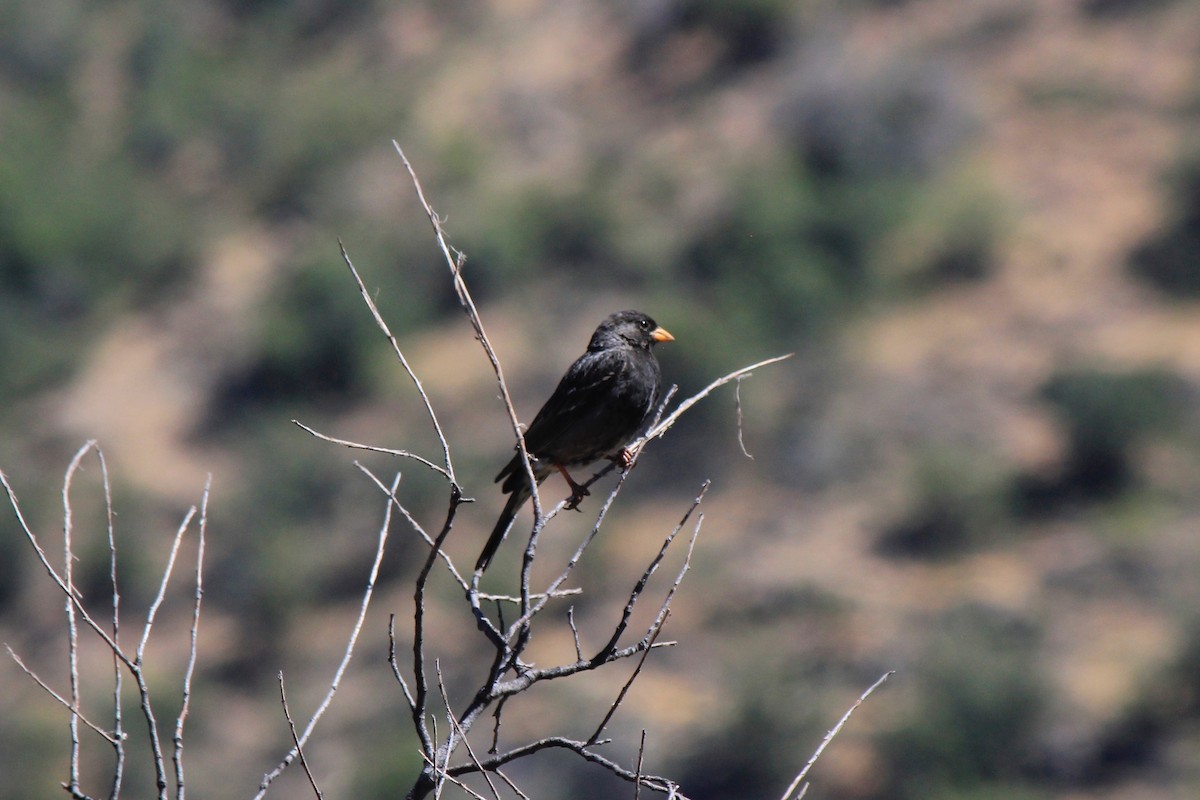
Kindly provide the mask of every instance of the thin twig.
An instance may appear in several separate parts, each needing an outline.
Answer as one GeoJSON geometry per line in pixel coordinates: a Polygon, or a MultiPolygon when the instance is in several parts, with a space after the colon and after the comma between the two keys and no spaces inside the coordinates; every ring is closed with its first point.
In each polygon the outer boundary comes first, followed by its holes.
{"type": "MultiPolygon", "coordinates": [[[[661,631],[661,626],[655,629],[646,648],[630,676],[619,692],[597,728],[588,739],[588,744],[595,744],[599,739],[626,696],[630,688],[640,673],[648,656],[653,648],[654,643],[661,631]]],[[[639,775],[640,773],[640,758],[639,760],[639,775]]]]}
{"type": "Polygon", "coordinates": [[[665,595],[658,614],[643,641],[648,641],[649,637],[664,625],[669,612],[671,603],[690,567],[694,549],[705,517],[701,513],[697,518],[683,561],[675,579],[665,595]]]}
{"type": "Polygon", "coordinates": [[[542,512],[538,487],[525,443],[523,430],[515,410],[500,361],[483,326],[482,320],[472,296],[462,275],[464,257],[462,253],[451,248],[446,239],[441,219],[426,199],[423,188],[410,162],[397,141],[393,140],[393,145],[408,173],[420,203],[432,226],[437,244],[451,272],[456,295],[482,347],[495,375],[499,392],[516,440],[516,444],[532,493],[532,503],[535,519],[541,518],[542,512]]]}
{"type": "Polygon", "coordinates": [[[567,621],[572,634],[577,660],[583,660],[582,648],[578,631],[575,623],[574,614],[574,606],[570,606],[567,611],[567,621]]]}
{"type": "Polygon", "coordinates": [[[648,565],[630,593],[621,617],[614,629],[613,633],[609,640],[596,656],[596,660],[602,660],[605,653],[611,652],[616,646],[621,636],[626,629],[637,601],[652,575],[654,574],[665,557],[667,551],[694,511],[698,508],[711,484],[710,480],[705,482],[680,521],[666,538],[655,556],[648,565]]]}
{"type": "Polygon", "coordinates": [[[649,647],[656,648],[675,646],[676,641],[655,642],[652,646],[648,644],[648,638],[617,649],[608,654],[604,660],[599,662],[586,658],[581,661],[541,668],[525,665],[519,674],[509,680],[497,684],[491,696],[495,699],[516,695],[528,689],[531,685],[543,681],[558,679],[593,670],[602,665],[613,663],[639,654],[649,647]]]}
{"type": "MultiPolygon", "coordinates": [[[[595,744],[571,739],[559,736],[550,736],[511,750],[483,761],[482,765],[485,769],[492,770],[519,759],[547,749],[565,749],[578,755],[585,760],[603,767],[618,777],[631,782],[639,778],[638,774],[595,752],[595,744]]],[[[640,779],[643,786],[664,793],[671,793],[680,800],[688,800],[679,792],[676,783],[664,777],[641,774],[640,779]]],[[[449,768],[448,773],[449,777],[455,777],[476,771],[477,767],[473,762],[449,768]]]]}
{"type": "Polygon", "coordinates": [[[405,371],[414,384],[430,419],[443,450],[444,464],[445,468],[443,472],[452,484],[456,484],[449,446],[436,414],[420,380],[402,352],[395,337],[380,314],[361,277],[354,266],[341,240],[338,239],[339,249],[345,263],[352,273],[364,301],[367,305],[377,325],[384,334],[405,371]]]}
{"type": "Polygon", "coordinates": [[[758,368],[780,362],[791,358],[794,354],[791,353],[767,359],[739,369],[715,380],[703,389],[680,403],[666,418],[661,421],[630,447],[631,450],[643,446],[646,442],[661,437],[673,426],[680,416],[701,400],[708,396],[713,391],[723,385],[748,375],[758,368]]]}
{"type": "Polygon", "coordinates": [[[174,744],[174,754],[173,758],[176,776],[176,800],[185,800],[186,796],[183,761],[184,747],[183,732],[190,705],[191,688],[197,656],[197,639],[203,593],[203,568],[205,552],[207,520],[207,510],[212,481],[211,472],[207,477],[200,505],[200,517],[198,525],[198,538],[193,611],[190,635],[189,653],[183,681],[181,707],[177,717],[173,740],[174,744]]]}
{"type": "MultiPolygon", "coordinates": [[[[505,639],[512,640],[544,608],[549,598],[554,597],[580,560],[584,552],[596,536],[618,494],[632,471],[632,467],[621,475],[599,510],[595,522],[561,572],[540,595],[529,590],[529,564],[523,565],[522,578],[522,597],[526,605],[520,617],[508,626],[505,639]],[[531,600],[538,597],[543,598],[531,604],[525,599],[531,600]]],[[[531,536],[530,547],[536,548],[536,539],[531,536]]],[[[529,549],[525,558],[529,561],[529,549]]]]}
{"type": "Polygon", "coordinates": [[[453,525],[462,498],[456,484],[452,484],[448,511],[441,530],[436,538],[415,582],[414,597],[414,636],[412,648],[414,687],[413,721],[425,752],[436,761],[437,748],[428,730],[427,717],[428,680],[425,669],[425,599],[427,582],[432,568],[453,525]]]}
{"type": "MultiPolygon", "coordinates": [[[[434,547],[434,539],[420,524],[408,509],[397,498],[394,491],[389,491],[388,487],[364,465],[356,460],[353,465],[366,475],[390,500],[405,519],[430,548],[434,547]]],[[[468,588],[467,582],[458,571],[450,557],[445,551],[439,550],[438,555],[444,561],[455,580],[464,591],[468,588]]],[[[474,499],[460,496],[456,502],[461,503],[472,503],[474,499]]]]}
{"type": "MultiPolygon", "coordinates": [[[[300,747],[308,740],[316,725],[330,705],[349,664],[371,600],[384,554],[391,523],[393,506],[390,502],[385,505],[384,519],[380,527],[375,555],[361,602],[359,611],[340,662],[326,694],[307,724],[298,742],[272,771],[264,775],[254,800],[261,800],[266,794],[271,784],[298,756],[300,747]]],[[[393,494],[401,479],[398,472],[392,484],[393,494]]]]}
{"type": "MultiPolygon", "coordinates": [[[[808,773],[831,741],[837,735],[853,713],[873,692],[894,674],[894,670],[889,670],[873,683],[844,714],[835,726],[827,733],[818,747],[803,768],[788,787],[780,800],[788,800],[796,789],[804,780],[808,773]]],[[[803,790],[796,800],[803,796],[803,790]]]]}
{"type": "Polygon", "coordinates": [[[395,449],[355,442],[323,434],[293,418],[292,423],[316,438],[353,449],[358,449],[381,453],[410,459],[416,461],[450,480],[454,480],[447,470],[425,458],[405,450],[395,449]]]}
{"type": "Polygon", "coordinates": [[[738,445],[743,454],[750,460],[754,460],[754,456],[749,453],[745,445],[743,424],[744,420],[740,394],[740,390],[743,379],[750,376],[741,376],[737,378],[735,389],[735,401],[738,445]]]}
{"type": "Polygon", "coordinates": [[[646,738],[646,730],[642,729],[636,765],[635,778],[634,784],[635,788],[634,800],[640,800],[641,778],[645,748],[646,738]]]}
{"type": "Polygon", "coordinates": [[[278,679],[280,690],[281,702],[290,733],[303,770],[318,800],[323,800],[323,795],[313,775],[308,763],[291,714],[287,700],[283,673],[281,670],[278,674],[278,679]]]}
{"type": "Polygon", "coordinates": [[[449,775],[441,766],[434,763],[427,754],[421,752],[422,759],[424,760],[427,769],[439,775],[439,786],[444,782],[449,782],[465,792],[475,800],[487,800],[484,796],[469,787],[457,777],[449,775]]]}
{"type": "Polygon", "coordinates": [[[136,666],[133,661],[119,646],[114,640],[91,616],[83,606],[73,588],[68,585],[51,564],[37,537],[29,526],[25,518],[15,491],[2,470],[0,470],[0,484],[5,490],[22,531],[34,549],[39,561],[52,580],[66,596],[74,602],[77,614],[105,643],[128,669],[135,670],[136,666]]]}
{"type": "MultiPolygon", "coordinates": [[[[472,762],[476,765],[496,800],[500,800],[499,794],[487,772],[482,767],[478,758],[458,721],[454,716],[453,707],[449,699],[441,669],[440,661],[435,661],[435,667],[440,695],[447,710],[447,715],[452,731],[464,745],[472,762]]],[[[452,742],[447,742],[447,764],[449,755],[453,748],[452,742]]]]}
{"type": "Polygon", "coordinates": [[[168,794],[167,774],[158,725],[151,701],[149,688],[144,669],[144,654],[157,613],[163,602],[184,535],[197,511],[196,506],[191,506],[177,530],[160,583],[159,589],[148,611],[134,659],[135,665],[132,671],[138,690],[142,714],[147,724],[160,800],[167,800],[168,794]]]}
{"type": "Polygon", "coordinates": [[[394,675],[411,710],[415,710],[416,704],[412,694],[405,680],[400,671],[396,656],[395,619],[395,615],[393,612],[389,617],[388,634],[389,644],[388,661],[394,675]]]}
{"type": "Polygon", "coordinates": [[[39,687],[71,713],[72,717],[78,717],[86,726],[111,744],[115,744],[116,737],[113,733],[102,728],[88,719],[77,706],[73,706],[71,702],[57,693],[38,675],[28,667],[7,643],[5,648],[12,659],[24,673],[32,679],[39,687]]]}
{"type": "MultiPolygon", "coordinates": [[[[81,704],[78,664],[78,630],[75,609],[75,599],[77,595],[73,582],[73,567],[75,558],[72,547],[73,517],[70,493],[73,477],[86,453],[96,444],[95,440],[90,440],[75,453],[66,471],[62,491],[63,515],[63,536],[64,580],[70,590],[65,606],[68,638],[68,656],[71,709],[78,709],[81,704]]],[[[71,744],[70,748],[68,790],[73,794],[79,793],[79,768],[80,746],[78,732],[78,715],[73,711],[70,717],[69,726],[71,744]]]]}
{"type": "MultiPolygon", "coordinates": [[[[120,598],[117,576],[117,552],[115,538],[114,513],[109,475],[103,450],[97,445],[96,452],[100,467],[104,495],[107,539],[109,554],[109,572],[112,606],[112,640],[119,645],[120,613],[120,598]]],[[[118,800],[123,782],[125,757],[123,721],[123,673],[118,655],[113,652],[113,741],[115,761],[109,800],[118,800]]]]}
{"type": "Polygon", "coordinates": [[[158,591],[150,606],[136,652],[136,662],[142,663],[145,649],[147,645],[151,630],[159,609],[164,601],[167,588],[182,541],[184,535],[197,512],[198,508],[192,505],[186,513],[177,530],[160,583],[158,591]]]}

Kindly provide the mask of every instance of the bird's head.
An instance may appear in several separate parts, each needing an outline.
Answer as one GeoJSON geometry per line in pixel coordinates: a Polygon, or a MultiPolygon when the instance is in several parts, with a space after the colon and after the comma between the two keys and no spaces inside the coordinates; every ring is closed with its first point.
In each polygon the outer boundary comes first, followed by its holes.
{"type": "Polygon", "coordinates": [[[588,350],[598,350],[616,346],[627,346],[647,350],[655,344],[673,341],[674,337],[664,328],[660,326],[649,316],[639,311],[627,310],[612,314],[600,324],[593,335],[589,344],[588,350]]]}

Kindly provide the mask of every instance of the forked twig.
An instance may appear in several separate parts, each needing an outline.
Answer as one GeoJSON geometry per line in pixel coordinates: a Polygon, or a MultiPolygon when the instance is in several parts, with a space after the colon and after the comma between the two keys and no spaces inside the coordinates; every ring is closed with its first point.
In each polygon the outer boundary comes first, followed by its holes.
{"type": "MultiPolygon", "coordinates": [[[[118,645],[120,601],[116,577],[116,552],[110,482],[102,451],[93,439],[78,450],[66,472],[62,493],[64,530],[64,568],[61,574],[50,564],[36,536],[25,519],[15,492],[1,471],[0,478],[21,527],[43,567],[67,598],[69,664],[71,685],[70,700],[55,693],[10,650],[10,654],[26,673],[55,699],[66,705],[71,713],[72,752],[69,780],[64,786],[75,799],[84,800],[88,797],[79,788],[77,723],[81,721],[115,747],[116,759],[110,797],[118,797],[122,783],[125,759],[121,698],[121,667],[128,669],[136,682],[142,713],[146,721],[159,799],[166,800],[168,793],[167,774],[158,725],[152,704],[144,666],[145,650],[158,612],[162,605],[183,538],[197,511],[195,505],[188,510],[175,535],[157,593],[148,610],[140,639],[132,657],[118,645]],[[112,621],[110,634],[88,613],[73,582],[73,509],[71,501],[71,484],[84,456],[94,448],[99,459],[104,490],[107,535],[110,558],[109,574],[112,591],[112,621]],[[114,731],[105,731],[82,715],[77,662],[78,634],[76,622],[80,618],[108,647],[114,658],[114,731]]],[[[198,566],[196,600],[193,616],[193,647],[185,680],[183,706],[176,725],[177,735],[175,758],[176,796],[180,800],[185,797],[182,762],[182,726],[188,704],[191,674],[194,667],[195,627],[198,623],[201,586],[198,566]]],[[[198,563],[203,562],[203,544],[201,540],[198,563]]],[[[206,487],[204,501],[206,508],[208,491],[206,487]]]]}
{"type": "Polygon", "coordinates": [[[749,375],[756,369],[790,359],[795,353],[790,353],[763,360],[739,369],[713,381],[703,389],[680,403],[666,418],[661,421],[636,442],[629,446],[631,450],[644,446],[646,442],[664,435],[686,411],[721,386],[749,375]]]}
{"type": "MultiPolygon", "coordinates": [[[[620,619],[615,627],[611,637],[595,658],[598,659],[615,649],[620,638],[626,629],[638,599],[652,576],[664,559],[667,551],[692,514],[700,504],[711,483],[706,480],[698,493],[680,521],[666,538],[659,550],[631,591],[620,619]]],[[[692,548],[691,545],[684,562],[684,566],[668,594],[664,608],[668,605],[675,590],[681,582],[690,560],[692,548]]],[[[693,535],[693,542],[699,530],[699,520],[693,535]]]]}
{"type": "MultiPolygon", "coordinates": [[[[363,298],[377,325],[384,334],[406,373],[413,382],[416,388],[442,447],[445,467],[443,474],[453,483],[457,483],[455,476],[448,443],[436,414],[420,380],[402,352],[395,337],[379,312],[370,294],[350,258],[341,239],[338,240],[339,249],[344,262],[351,272],[363,298]]],[[[419,459],[428,465],[433,466],[430,462],[419,459]]]]}
{"type": "Polygon", "coordinates": [[[453,480],[451,474],[444,468],[425,458],[405,450],[381,447],[338,438],[321,433],[297,420],[293,419],[292,423],[316,438],[353,449],[358,449],[375,452],[411,459],[442,475],[448,479],[453,480]]]}
{"type": "Polygon", "coordinates": [[[451,273],[456,295],[488,359],[496,379],[498,389],[516,440],[516,445],[531,488],[535,518],[540,518],[542,513],[540,496],[524,439],[524,433],[510,395],[502,366],[486,332],[476,305],[462,274],[462,269],[465,257],[461,252],[451,248],[446,239],[442,220],[426,199],[422,185],[411,164],[397,141],[393,140],[393,145],[408,173],[420,203],[432,226],[437,244],[451,273]]]}
{"type": "MultiPolygon", "coordinates": [[[[440,661],[435,661],[435,667],[440,695],[447,711],[447,717],[454,735],[458,736],[464,745],[472,762],[476,765],[496,800],[500,800],[499,793],[487,773],[480,765],[480,761],[454,714],[452,705],[448,696],[441,668],[440,661]]],[[[447,759],[453,747],[447,747],[447,759]]]]}
{"type": "MultiPolygon", "coordinates": [[[[588,740],[588,744],[594,744],[598,742],[603,732],[623,701],[633,683],[640,673],[651,650],[662,629],[661,625],[653,630],[646,648],[643,652],[628,680],[624,684],[598,726],[588,740]]],[[[640,760],[639,758],[638,772],[640,777],[640,760]]]]}
{"type": "MultiPolygon", "coordinates": [[[[439,793],[445,780],[469,772],[494,771],[508,761],[545,747],[566,747],[597,763],[608,762],[590,750],[590,745],[556,737],[541,740],[528,750],[516,750],[482,761],[473,755],[469,764],[447,770],[450,755],[485,710],[494,708],[497,736],[503,703],[538,682],[567,676],[639,654],[644,658],[650,649],[671,644],[657,640],[669,612],[670,603],[688,567],[702,517],[698,519],[683,566],[644,637],[632,645],[617,647],[634,604],[678,531],[673,532],[633,592],[624,615],[613,634],[593,659],[584,659],[573,617],[568,613],[568,623],[576,644],[576,662],[541,668],[524,663],[520,657],[529,645],[534,618],[548,605],[550,599],[564,594],[560,589],[597,533],[629,473],[623,473],[599,510],[595,522],[563,569],[540,594],[532,591],[532,568],[540,535],[546,523],[568,505],[565,500],[545,514],[520,425],[506,383],[503,370],[463,276],[464,255],[448,244],[442,221],[429,203],[414,169],[397,142],[393,141],[431,226],[438,246],[450,271],[455,292],[492,367],[526,477],[533,489],[534,521],[525,548],[519,583],[518,618],[506,625],[501,614],[495,622],[480,605],[486,599],[496,599],[479,591],[481,571],[477,569],[465,584],[449,556],[441,551],[441,544],[456,505],[453,486],[450,513],[440,535],[431,538],[409,514],[403,512],[431,549],[419,576],[415,596],[412,693],[405,690],[427,765],[407,796],[413,800],[439,793]],[[431,565],[440,557],[465,593],[479,628],[494,648],[491,668],[472,700],[458,716],[451,715],[451,729],[436,747],[432,746],[427,707],[428,681],[424,670],[425,636],[425,586],[431,565]]],[[[658,409],[652,429],[629,448],[635,453],[651,439],[662,436],[683,413],[718,387],[789,356],[784,356],[756,363],[720,378],[675,408],[664,420],[661,414],[676,390],[669,391],[658,409]]],[[[613,764],[619,775],[680,798],[676,785],[664,779],[642,781],[638,774],[613,764]]],[[[611,464],[597,472],[585,486],[600,479],[615,467],[611,464]]],[[[394,658],[394,628],[390,632],[393,671],[402,678],[394,658]]]]}

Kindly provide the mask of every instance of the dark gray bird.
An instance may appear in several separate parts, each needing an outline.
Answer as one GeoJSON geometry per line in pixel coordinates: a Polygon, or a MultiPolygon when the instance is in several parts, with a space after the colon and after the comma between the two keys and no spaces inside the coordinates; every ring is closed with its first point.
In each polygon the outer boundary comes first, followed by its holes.
{"type": "MultiPolygon", "coordinates": [[[[593,333],[586,352],[573,363],[524,433],[525,445],[532,459],[532,471],[539,485],[557,469],[571,486],[574,503],[589,493],[568,474],[566,467],[581,466],[603,458],[616,459],[628,467],[630,455],[625,448],[647,430],[661,392],[661,369],[651,349],[656,343],[674,341],[674,337],[645,313],[629,310],[609,315],[593,333]]],[[[476,563],[477,572],[487,567],[520,509],[532,493],[519,451],[498,474],[496,482],[503,481],[502,491],[510,496],[476,563]]]]}

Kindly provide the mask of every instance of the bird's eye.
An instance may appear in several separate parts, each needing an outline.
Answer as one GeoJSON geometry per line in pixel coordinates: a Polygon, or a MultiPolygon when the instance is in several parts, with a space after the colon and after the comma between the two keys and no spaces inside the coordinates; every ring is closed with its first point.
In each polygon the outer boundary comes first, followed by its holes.
{"type": "Polygon", "coordinates": [[[649,329],[651,324],[649,319],[643,318],[639,322],[639,326],[644,329],[649,329]]]}

